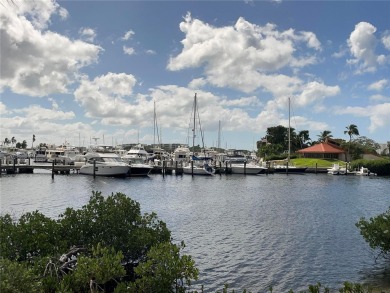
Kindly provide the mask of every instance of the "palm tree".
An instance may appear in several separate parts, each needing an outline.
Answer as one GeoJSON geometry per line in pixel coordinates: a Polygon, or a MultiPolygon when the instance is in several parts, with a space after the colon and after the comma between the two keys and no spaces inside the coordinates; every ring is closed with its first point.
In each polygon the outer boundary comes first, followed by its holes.
{"type": "Polygon", "coordinates": [[[331,135],[331,131],[327,130],[324,130],[324,131],[319,134],[321,135],[318,135],[319,139],[318,141],[320,142],[324,142],[329,138],[333,137],[333,135],[331,135]]]}
{"type": "Polygon", "coordinates": [[[12,136],[11,141],[11,145],[13,148],[13,145],[17,142],[14,136],[13,138],[12,136]]]}
{"type": "Polygon", "coordinates": [[[359,134],[359,132],[357,126],[353,124],[352,124],[348,126],[346,126],[347,131],[346,129],[344,132],[344,134],[348,134],[350,138],[349,143],[348,149],[348,153],[350,153],[351,142],[352,140],[352,136],[356,135],[357,137],[359,134]]]}
{"type": "Polygon", "coordinates": [[[302,147],[305,146],[309,145],[311,140],[309,136],[309,131],[307,130],[303,130],[298,133],[298,136],[300,140],[303,145],[302,147]]]}
{"type": "Polygon", "coordinates": [[[344,131],[344,134],[348,134],[350,138],[350,142],[351,144],[352,136],[357,135],[355,136],[359,136],[359,132],[357,126],[353,124],[350,125],[345,128],[348,129],[344,131]]]}
{"type": "Polygon", "coordinates": [[[8,146],[10,144],[10,140],[7,138],[5,138],[4,142],[5,143],[3,144],[8,146]]]}

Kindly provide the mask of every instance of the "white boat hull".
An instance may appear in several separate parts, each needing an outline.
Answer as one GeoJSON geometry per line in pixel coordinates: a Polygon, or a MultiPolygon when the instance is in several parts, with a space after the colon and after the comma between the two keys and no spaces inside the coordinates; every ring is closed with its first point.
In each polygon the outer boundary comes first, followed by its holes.
{"type": "Polygon", "coordinates": [[[259,166],[249,165],[244,166],[244,164],[234,165],[232,164],[230,168],[232,174],[241,174],[254,175],[259,174],[265,171],[267,169],[259,166]]]}
{"type": "Polygon", "coordinates": [[[216,172],[215,171],[214,169],[208,170],[202,167],[194,166],[192,170],[191,166],[185,166],[187,167],[183,167],[183,172],[184,174],[197,175],[212,175],[216,172]]]}
{"type": "Polygon", "coordinates": [[[129,170],[129,166],[123,165],[125,166],[118,166],[100,165],[96,165],[95,170],[94,172],[94,167],[92,164],[88,164],[80,167],[80,169],[79,173],[81,174],[88,175],[105,176],[125,176],[128,174],[129,170]]]}
{"type": "Polygon", "coordinates": [[[339,164],[333,164],[333,167],[328,169],[327,168],[328,174],[335,175],[345,175],[347,171],[346,172],[346,168],[340,167],[339,164]]]}
{"type": "Polygon", "coordinates": [[[355,175],[362,176],[376,176],[376,174],[369,171],[368,168],[362,167],[358,170],[360,171],[356,171],[355,174],[355,175]]]}

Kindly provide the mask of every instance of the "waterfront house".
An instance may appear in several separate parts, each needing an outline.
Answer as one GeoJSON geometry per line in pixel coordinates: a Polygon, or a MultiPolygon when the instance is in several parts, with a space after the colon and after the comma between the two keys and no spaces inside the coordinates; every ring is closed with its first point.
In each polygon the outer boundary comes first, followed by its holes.
{"type": "Polygon", "coordinates": [[[332,159],[345,160],[346,158],[346,152],[339,146],[337,144],[327,141],[322,143],[316,144],[307,148],[302,149],[297,151],[297,153],[301,154],[306,158],[315,158],[332,159]]]}

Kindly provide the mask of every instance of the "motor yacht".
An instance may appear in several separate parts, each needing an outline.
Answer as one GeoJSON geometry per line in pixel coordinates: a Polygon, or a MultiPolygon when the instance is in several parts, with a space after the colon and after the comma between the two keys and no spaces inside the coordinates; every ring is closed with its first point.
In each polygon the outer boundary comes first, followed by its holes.
{"type": "Polygon", "coordinates": [[[92,150],[85,155],[85,164],[80,167],[79,173],[88,175],[105,176],[127,176],[130,169],[130,166],[126,163],[114,152],[112,148],[105,146],[100,146],[92,150]]]}

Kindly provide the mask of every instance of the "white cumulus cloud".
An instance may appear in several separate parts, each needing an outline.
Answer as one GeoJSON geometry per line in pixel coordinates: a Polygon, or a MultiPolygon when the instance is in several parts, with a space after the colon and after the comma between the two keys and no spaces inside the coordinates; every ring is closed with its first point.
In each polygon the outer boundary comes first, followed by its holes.
{"type": "Polygon", "coordinates": [[[44,29],[48,23],[52,14],[60,8],[51,1],[8,1],[4,3],[9,7],[0,10],[1,55],[1,73],[0,88],[8,87],[15,93],[33,96],[44,96],[53,93],[66,93],[68,85],[74,81],[79,69],[96,61],[102,48],[79,40],[72,40],[59,34],[44,29]]]}
{"type": "Polygon", "coordinates": [[[386,31],[381,40],[383,44],[387,50],[390,50],[390,31],[386,31]]]}
{"type": "Polygon", "coordinates": [[[135,54],[135,52],[134,48],[125,46],[123,46],[123,50],[126,55],[131,55],[135,54]]]}
{"type": "Polygon", "coordinates": [[[135,33],[134,31],[130,30],[129,31],[128,30],[122,38],[122,40],[128,40],[132,38],[132,37],[135,33]]]}
{"type": "Polygon", "coordinates": [[[369,131],[373,132],[380,128],[390,129],[390,103],[384,103],[365,107],[348,107],[344,109],[340,109],[335,112],[342,115],[346,114],[350,114],[357,117],[369,117],[370,120],[369,131]]]}
{"type": "Polygon", "coordinates": [[[134,87],[136,83],[134,76],[121,73],[117,74],[109,72],[108,74],[96,77],[95,79],[91,81],[86,77],[82,79],[80,85],[74,93],[76,101],[84,107],[88,117],[117,117],[118,119],[121,117],[125,117],[135,109],[130,102],[125,101],[125,97],[131,96],[134,87]]]}
{"type": "Polygon", "coordinates": [[[81,28],[79,31],[80,34],[82,39],[89,42],[93,42],[96,37],[96,32],[91,28],[81,28]]]}
{"type": "Polygon", "coordinates": [[[370,90],[380,91],[383,90],[389,83],[389,81],[385,79],[383,79],[376,82],[372,83],[368,86],[369,91],[370,90]]]}
{"type": "Polygon", "coordinates": [[[183,48],[179,54],[169,60],[168,70],[180,70],[186,68],[203,66],[207,82],[217,87],[230,87],[249,93],[262,86],[262,76],[272,74],[281,69],[288,67],[292,68],[305,66],[317,62],[314,54],[322,48],[314,33],[308,32],[296,32],[292,29],[285,31],[278,31],[276,26],[272,24],[261,26],[251,23],[240,17],[234,26],[214,27],[197,19],[193,19],[189,13],[180,24],[180,28],[186,37],[181,41],[183,48]],[[299,46],[302,42],[313,51],[313,55],[299,54],[299,46]]]}
{"type": "Polygon", "coordinates": [[[349,59],[348,63],[356,66],[356,73],[360,74],[366,72],[376,72],[378,65],[383,65],[386,61],[388,57],[384,55],[376,55],[376,48],[378,44],[378,40],[375,35],[377,28],[371,24],[366,22],[359,22],[355,27],[354,31],[350,35],[348,41],[348,45],[350,49],[350,52],[354,59],[349,59]]]}

